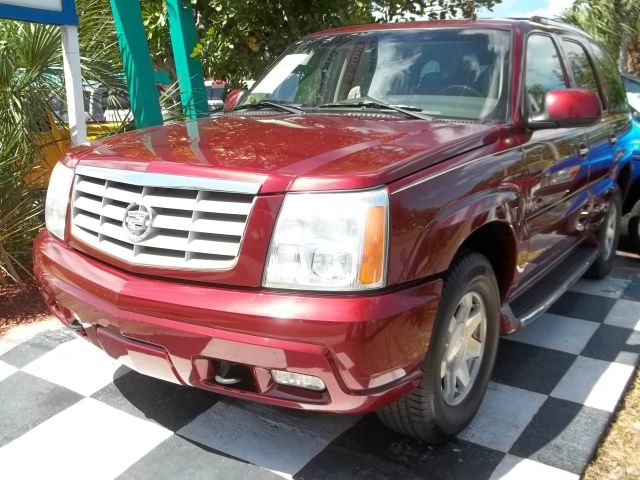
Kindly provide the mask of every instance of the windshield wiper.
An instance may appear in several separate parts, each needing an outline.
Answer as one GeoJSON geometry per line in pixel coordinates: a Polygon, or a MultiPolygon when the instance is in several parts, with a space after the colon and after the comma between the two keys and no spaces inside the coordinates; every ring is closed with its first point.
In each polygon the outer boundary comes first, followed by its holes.
{"type": "Polygon", "coordinates": [[[360,97],[359,102],[348,102],[330,103],[318,105],[317,108],[352,108],[354,107],[363,109],[368,108],[382,110],[386,109],[395,111],[403,114],[409,117],[424,120],[433,120],[433,118],[419,113],[422,109],[417,107],[401,105],[396,105],[388,104],[372,98],[373,97],[360,97]]]}
{"type": "Polygon", "coordinates": [[[287,105],[275,102],[267,101],[260,101],[260,102],[249,104],[244,104],[237,107],[233,110],[238,110],[254,108],[256,109],[267,108],[278,109],[289,113],[296,114],[304,113],[304,110],[300,107],[295,106],[291,105],[287,105]]]}

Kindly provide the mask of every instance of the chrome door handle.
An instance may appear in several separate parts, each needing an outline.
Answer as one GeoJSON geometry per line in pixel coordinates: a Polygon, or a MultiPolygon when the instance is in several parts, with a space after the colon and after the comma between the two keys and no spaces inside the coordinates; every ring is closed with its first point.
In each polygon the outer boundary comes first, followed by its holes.
{"type": "Polygon", "coordinates": [[[614,133],[610,135],[609,140],[611,146],[615,145],[617,143],[618,139],[616,134],[614,133]]]}
{"type": "Polygon", "coordinates": [[[586,158],[590,151],[590,150],[584,142],[581,142],[578,146],[578,151],[580,155],[580,157],[585,158],[586,158]]]}

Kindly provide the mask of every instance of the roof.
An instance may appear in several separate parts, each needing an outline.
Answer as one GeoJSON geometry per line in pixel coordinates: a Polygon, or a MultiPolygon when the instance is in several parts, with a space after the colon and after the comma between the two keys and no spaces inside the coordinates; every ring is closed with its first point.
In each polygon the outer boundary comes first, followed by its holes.
{"type": "Polygon", "coordinates": [[[346,26],[323,30],[312,34],[311,36],[368,31],[431,28],[477,28],[500,29],[513,29],[520,27],[530,30],[535,29],[539,29],[568,32],[582,36],[589,37],[588,34],[574,26],[555,20],[538,16],[534,16],[530,18],[483,18],[475,20],[446,20],[424,21],[414,21],[346,26]]]}

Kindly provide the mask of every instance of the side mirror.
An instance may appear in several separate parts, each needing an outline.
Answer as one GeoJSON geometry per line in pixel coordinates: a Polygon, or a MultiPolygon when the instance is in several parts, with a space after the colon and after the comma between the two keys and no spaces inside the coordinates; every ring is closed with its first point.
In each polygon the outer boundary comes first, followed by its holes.
{"type": "Polygon", "coordinates": [[[224,104],[223,111],[230,111],[234,109],[240,99],[246,91],[241,89],[236,88],[231,90],[227,96],[224,104]]]}
{"type": "Polygon", "coordinates": [[[598,95],[589,89],[565,89],[563,90],[553,90],[546,93],[543,100],[542,111],[531,116],[528,121],[528,128],[533,129],[562,128],[572,128],[590,125],[595,123],[602,118],[602,106],[598,95]]]}

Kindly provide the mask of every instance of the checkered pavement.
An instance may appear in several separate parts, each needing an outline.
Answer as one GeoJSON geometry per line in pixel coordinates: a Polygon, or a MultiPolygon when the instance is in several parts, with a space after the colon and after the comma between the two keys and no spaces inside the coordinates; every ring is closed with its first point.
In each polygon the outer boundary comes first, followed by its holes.
{"type": "Polygon", "coordinates": [[[577,479],[591,457],[633,373],[640,351],[640,262],[621,258],[612,277],[602,281],[580,281],[543,316],[519,333],[501,341],[494,377],[476,419],[457,439],[435,448],[386,430],[373,415],[347,416],[288,410],[241,401],[145,377],[120,365],[67,329],[54,328],[16,338],[16,334],[0,339],[0,475],[7,479],[65,478],[120,479],[232,478],[271,479],[278,478],[315,479],[438,478],[475,479],[577,479]]]}

